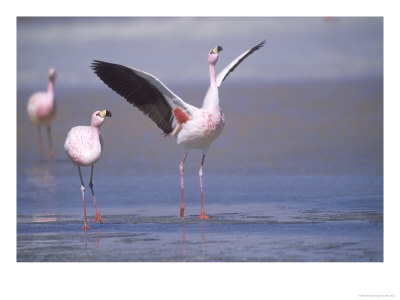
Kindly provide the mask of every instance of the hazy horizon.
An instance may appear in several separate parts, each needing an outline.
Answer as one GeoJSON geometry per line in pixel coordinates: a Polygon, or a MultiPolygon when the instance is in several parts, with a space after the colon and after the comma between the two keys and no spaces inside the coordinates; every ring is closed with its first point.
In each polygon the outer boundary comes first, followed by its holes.
{"type": "Polygon", "coordinates": [[[156,76],[167,85],[198,83],[208,86],[207,52],[217,44],[224,48],[217,65],[217,72],[221,70],[241,53],[262,41],[267,40],[265,47],[248,58],[240,67],[240,75],[236,71],[230,75],[226,83],[255,82],[267,82],[326,79],[333,80],[346,78],[373,77],[383,77],[383,17],[353,17],[333,18],[311,17],[102,17],[17,17],[17,88],[45,87],[47,83],[47,69],[54,66],[58,72],[57,87],[96,87],[100,82],[89,67],[93,59],[98,59],[123,64],[146,71],[156,76]]]}

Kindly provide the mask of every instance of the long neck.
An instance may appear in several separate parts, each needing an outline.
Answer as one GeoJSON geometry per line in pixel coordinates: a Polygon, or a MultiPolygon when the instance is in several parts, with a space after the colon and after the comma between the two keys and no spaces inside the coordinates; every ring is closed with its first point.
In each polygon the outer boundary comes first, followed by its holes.
{"type": "Polygon", "coordinates": [[[215,84],[216,84],[215,66],[215,64],[209,64],[209,68],[210,80],[210,85],[215,84]]]}
{"type": "Polygon", "coordinates": [[[219,97],[218,88],[216,82],[215,69],[215,65],[213,64],[209,64],[210,81],[210,85],[206,95],[203,102],[203,108],[209,109],[212,110],[220,110],[219,101],[219,97]]]}
{"type": "Polygon", "coordinates": [[[53,103],[54,101],[54,82],[51,80],[50,79],[48,86],[47,92],[50,97],[49,97],[53,103]]]}
{"type": "Polygon", "coordinates": [[[91,127],[93,137],[95,141],[98,141],[99,140],[99,136],[100,130],[99,131],[100,126],[97,126],[92,124],[91,127]]]}

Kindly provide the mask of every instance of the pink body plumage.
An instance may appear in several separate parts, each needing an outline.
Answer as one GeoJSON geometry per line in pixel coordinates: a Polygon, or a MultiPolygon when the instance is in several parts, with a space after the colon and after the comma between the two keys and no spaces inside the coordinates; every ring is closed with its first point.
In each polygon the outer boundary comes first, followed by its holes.
{"type": "Polygon", "coordinates": [[[49,80],[48,88],[46,92],[36,92],[29,98],[27,108],[28,115],[30,119],[34,124],[39,125],[49,125],[54,119],[56,115],[56,109],[54,93],[55,69],[49,69],[49,80]]]}
{"type": "Polygon", "coordinates": [[[92,165],[97,162],[100,158],[102,152],[103,146],[103,140],[100,133],[99,128],[103,123],[106,118],[99,116],[100,111],[97,111],[92,114],[91,122],[91,126],[77,126],[72,128],[69,132],[65,141],[64,148],[67,154],[74,164],[81,166],[87,166],[92,165]]]}
{"type": "Polygon", "coordinates": [[[52,162],[54,158],[54,151],[52,143],[51,134],[51,123],[54,119],[56,115],[56,107],[54,95],[54,85],[56,74],[55,69],[51,68],[49,71],[49,82],[48,87],[46,92],[36,92],[29,98],[27,106],[27,112],[30,119],[33,124],[37,125],[38,131],[39,142],[40,150],[40,156],[42,161],[44,156],[42,142],[41,126],[46,126],[47,128],[49,142],[50,152],[50,158],[52,162]]]}
{"type": "Polygon", "coordinates": [[[89,186],[91,190],[96,210],[96,215],[94,221],[97,222],[102,223],[103,221],[101,217],[97,206],[93,188],[93,184],[92,180],[93,176],[93,168],[95,163],[99,160],[102,153],[103,145],[103,141],[99,131],[99,129],[104,122],[105,117],[111,117],[111,113],[107,110],[100,111],[97,111],[92,114],[90,126],[77,126],[72,128],[68,133],[64,146],[67,155],[78,168],[80,178],[84,212],[84,230],[90,229],[87,223],[85,197],[85,188],[80,168],[80,166],[91,166],[91,173],[89,186]]]}

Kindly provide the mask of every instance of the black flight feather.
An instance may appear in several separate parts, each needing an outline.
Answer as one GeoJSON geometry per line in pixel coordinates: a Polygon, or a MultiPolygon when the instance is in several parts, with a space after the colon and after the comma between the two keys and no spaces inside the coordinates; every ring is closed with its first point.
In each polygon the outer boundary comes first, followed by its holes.
{"type": "Polygon", "coordinates": [[[225,79],[230,73],[234,71],[239,64],[250,55],[261,48],[262,47],[263,47],[266,41],[265,39],[264,41],[263,41],[257,45],[251,48],[249,52],[245,55],[233,66],[231,68],[225,75],[221,82],[225,80],[225,79]]]}
{"type": "Polygon", "coordinates": [[[97,60],[94,60],[91,67],[100,79],[108,86],[140,110],[156,123],[156,124],[166,135],[173,131],[172,124],[173,119],[172,112],[172,108],[160,91],[147,80],[136,74],[134,70],[125,66],[97,60]]]}

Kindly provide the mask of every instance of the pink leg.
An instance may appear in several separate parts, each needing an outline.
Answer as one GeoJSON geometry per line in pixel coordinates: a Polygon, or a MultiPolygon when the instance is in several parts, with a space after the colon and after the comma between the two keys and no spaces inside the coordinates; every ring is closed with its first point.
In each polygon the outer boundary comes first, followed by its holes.
{"type": "Polygon", "coordinates": [[[51,135],[51,131],[50,124],[47,128],[49,142],[50,152],[50,158],[53,163],[54,160],[54,151],[52,141],[51,135]]]}
{"type": "Polygon", "coordinates": [[[92,164],[91,169],[91,174],[89,186],[90,186],[94,202],[94,203],[96,210],[96,215],[94,220],[96,224],[96,222],[103,223],[103,221],[100,215],[97,204],[96,205],[95,195],[94,195],[92,179],[93,175],[93,170],[94,166],[92,164]]]}
{"type": "Polygon", "coordinates": [[[84,226],[83,228],[85,231],[90,228],[87,223],[86,211],[85,198],[85,189],[82,177],[81,171],[79,166],[78,165],[78,169],[81,181],[81,187],[83,200],[84,218],[84,226]]]}
{"type": "Polygon", "coordinates": [[[40,126],[38,126],[38,135],[39,139],[40,155],[40,160],[42,161],[44,160],[43,147],[42,137],[41,133],[40,126]]]}
{"type": "Polygon", "coordinates": [[[180,170],[181,184],[181,192],[182,198],[181,202],[180,215],[181,218],[184,218],[184,184],[183,179],[184,163],[186,159],[188,153],[186,152],[184,156],[182,161],[179,166],[180,170]]]}
{"type": "Polygon", "coordinates": [[[199,219],[209,219],[209,217],[205,214],[204,209],[203,191],[202,182],[203,173],[202,170],[204,162],[205,156],[205,154],[203,154],[203,155],[199,172],[200,183],[201,191],[201,215],[200,213],[199,219]]]}

